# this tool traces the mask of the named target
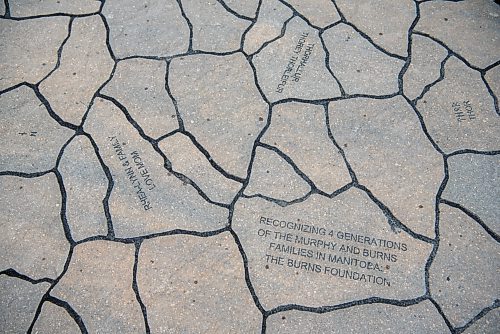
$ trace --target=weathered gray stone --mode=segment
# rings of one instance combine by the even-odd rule
[[[276,153],[266,149],[257,146],[249,183],[244,192],[245,195],[250,195],[260,194],[272,198],[285,201],[290,201],[302,197],[308,193],[311,189],[308,183],[304,180],[294,171],[293,167],[289,164]]]
[[[102,11],[105,16],[110,28],[110,43],[116,57],[121,58],[132,56],[169,56],[186,52],[189,45],[189,28],[186,21],[182,16],[180,8],[176,0],[123,0],[121,1],[106,1]]]
[[[32,333],[37,334],[63,333],[72,334],[77,334],[81,333],[81,332],[78,326],[65,309],[49,302],[45,302],[42,307],[40,315],[35,323],[33,328]]]
[[[325,60],[326,56],[317,30],[311,27],[298,16],[287,23],[285,35],[279,39],[269,44],[252,58],[257,72],[257,79],[264,93],[271,102],[289,98],[295,98],[313,100],[331,98],[340,96],[340,90],[337,83],[326,67]]]
[[[0,159],[0,171],[13,171],[29,173],[45,171],[55,167],[58,154],[61,148],[75,132],[63,127],[50,117],[47,110],[31,89],[24,85],[0,96],[0,145],[2,152]]]
[[[223,0],[226,5],[239,14],[250,18],[255,18],[257,9],[259,4],[259,0]]]
[[[500,28],[500,21],[498,17],[500,14],[500,9],[493,1],[485,0],[470,0],[466,1],[455,2],[447,1],[432,1],[420,4],[420,14],[421,18],[415,28],[416,31],[420,31],[428,34],[444,42],[449,48],[463,56],[472,64],[480,68],[484,68],[498,60],[498,51],[500,47],[500,39],[498,35]]]
[[[0,11],[1,15],[4,15],[6,9],[5,6],[5,2],[0,2]]]
[[[242,258],[230,233],[225,233],[206,238],[184,235],[161,237],[144,241],[140,249],[137,276],[138,288],[148,313],[148,321],[152,332],[159,333],[235,333],[239,332],[260,333],[262,317],[254,303],[245,282],[245,275]]]
[[[69,17],[50,17],[19,21],[0,19],[0,91],[23,82],[36,83],[43,79],[55,66],[58,58],[57,53],[60,46],[68,34]]]
[[[325,31],[322,36],[329,53],[329,66],[340,82],[347,94],[360,94],[381,95],[392,94],[398,92],[398,75],[404,65],[404,61],[389,56],[377,49],[350,26],[342,23]]]
[[[273,106],[271,125],[260,141],[278,148],[287,155],[296,163],[300,170],[306,174],[318,188],[327,193],[331,193],[349,183],[351,179],[343,159],[332,141],[328,136],[328,131],[324,109],[322,106],[300,103],[286,103]]]
[[[96,0],[42,0],[44,1],[36,0],[9,0],[10,13],[12,17],[23,17],[63,13],[73,15],[89,14],[98,12],[102,1]]]
[[[445,63],[445,78],[430,89],[418,103],[417,107],[424,119],[428,132],[442,150],[449,153],[462,149],[469,149],[489,151],[500,149],[500,142],[498,136],[500,129],[500,117],[495,110],[493,98],[489,93],[479,73],[471,69],[456,57],[452,57]]]
[[[496,99],[500,99],[500,65],[498,65],[488,71],[485,75],[485,79],[490,87],[493,93],[498,98]]]
[[[234,198],[241,188],[242,184],[236,181],[226,178],[214,168],[211,165],[207,159],[197,148],[187,136],[178,133],[163,140],[159,144],[160,148],[172,164],[172,169],[185,175],[197,184],[211,200],[222,203],[229,204],[234,200]]]
[[[269,317],[267,321],[267,332],[275,334],[330,333],[334,334],[379,333],[395,334],[404,333],[426,334],[431,333],[451,333],[440,314],[430,301],[424,301],[418,304],[406,307],[402,307],[386,304],[372,304],[357,306],[323,314],[295,311],[280,312]]]
[[[442,156],[436,151],[422,131],[417,115],[401,96],[383,100],[360,98],[334,102],[329,104],[330,124],[333,134],[339,145],[343,148],[347,158],[358,178],[359,182],[367,187],[378,199],[384,203],[401,222],[415,232],[430,237],[434,237],[435,207],[436,194],[444,177]]]
[[[411,57],[411,61],[407,70],[403,77],[403,90],[405,95],[412,100],[416,98],[422,93],[425,86],[437,80],[440,75],[441,64],[449,52],[437,43],[426,37],[418,35],[412,35]]]
[[[183,7],[193,27],[193,35],[192,39],[193,45],[193,49],[198,50],[212,52],[227,52],[239,50],[243,33],[250,25],[251,21],[241,19],[226,11],[222,5],[217,1],[213,0],[208,2],[195,0],[182,0]]]
[[[413,0],[359,0],[355,1],[343,0],[338,0],[336,3],[348,22],[352,23],[360,30],[366,34],[378,45],[391,53],[407,57],[408,31],[416,16],[416,6]]]
[[[136,129],[126,119],[122,112],[112,103],[102,99],[96,99],[85,124],[85,130],[91,134],[99,147],[100,153],[105,163],[109,167],[114,181],[114,185],[109,202],[110,211],[113,221],[116,236],[129,237],[161,232],[174,229],[184,229],[200,231],[214,230],[223,227],[227,222],[228,213],[227,209],[210,204],[202,198],[194,188],[171,175],[164,167],[163,159],[148,142],[141,138]]]
[[[244,40],[243,51],[248,54],[253,54],[265,43],[279,36],[283,27],[285,21],[289,19],[293,14],[292,10],[287,7],[277,0],[263,0],[256,23],[252,27],[247,33]]]
[[[29,282],[6,276],[0,276],[0,329],[2,333],[27,333],[41,299],[50,286],[49,283],[32,284]]]
[[[0,243],[2,247],[0,254],[0,271],[11,268],[34,279],[38,279],[46,277],[55,279],[62,272],[70,246],[65,237],[60,215],[61,196],[56,178],[52,173],[40,177],[28,179],[11,176],[0,176],[0,213],[2,217],[0,221]]]
[[[77,245],[74,250],[68,270],[51,292],[51,295],[68,302],[81,317],[89,333],[104,332],[110,333],[145,332],[143,316],[132,286],[135,246],[131,244],[125,244],[107,241],[93,241]]]
[[[478,320],[463,332],[465,334],[479,334],[477,333],[486,334],[497,334],[498,332],[500,321],[500,307],[487,313],[485,316]]]
[[[265,309],[270,309],[283,304],[296,304],[314,307],[331,305],[374,297],[397,299],[415,298],[425,293],[425,265],[433,245],[412,238],[404,232],[393,231],[382,211],[361,190],[351,189],[331,199],[313,193],[306,201],[284,207],[262,199],[239,199],[235,207],[232,227],[237,234],[248,259],[248,268],[251,281],[259,299]],[[356,243],[353,238],[361,238]]]
[[[178,128],[177,116],[174,105],[165,88],[166,63],[162,61],[142,59],[131,59],[120,61],[117,66],[112,80],[102,90],[103,94],[109,95],[125,106],[132,117],[141,127],[146,134],[153,138],[157,138]]]
[[[318,27],[323,28],[336,22],[340,21],[341,18],[333,2],[326,0],[286,0],[286,2],[293,6],[298,12],[308,19],[311,24]]]
[[[73,21],[71,35],[63,48],[60,67],[40,84],[40,92],[46,97],[54,111],[65,121],[78,125],[87,109],[95,92],[109,77],[112,71],[114,64],[106,45],[106,29],[100,16],[96,15],[88,17],[77,18]]]
[[[460,327],[466,324],[484,308],[493,304],[500,296],[498,285],[498,274],[500,267],[499,244],[481,228],[481,226],[458,209],[444,205],[440,205],[440,245],[429,272],[430,291],[432,296],[441,307],[443,312],[454,327]]]
[[[199,143],[208,151],[215,162],[228,172],[245,179],[254,141],[265,125],[268,111],[268,107],[256,88],[251,67],[241,53],[228,56],[198,55],[174,59],[171,64],[169,76],[169,85],[173,95],[176,100],[186,129],[194,135]]]
[[[103,200],[107,194],[108,181],[89,139],[83,136],[77,136],[72,141],[65,149],[58,168],[62,176],[65,187],[67,199],[66,204],[66,217],[71,230],[71,234],[74,240],[77,241],[96,235],[107,235],[107,224],[103,206]]]

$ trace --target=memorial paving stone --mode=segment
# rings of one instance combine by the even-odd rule
[[[333,2],[326,0],[286,0],[286,2],[292,6],[296,10],[301,14],[313,25],[320,28],[324,28],[329,25],[339,22],[341,18]]]
[[[60,13],[78,15],[95,13],[98,12],[102,2],[98,0],[42,0],[44,1],[36,0],[9,0],[10,13],[12,17],[25,17],[45,15],[58,14]]]
[[[65,309],[54,304],[50,302],[44,302],[39,315],[34,325],[32,332],[36,334],[55,333],[77,334],[81,333],[81,330]]]

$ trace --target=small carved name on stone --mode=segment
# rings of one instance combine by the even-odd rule
[[[472,121],[477,118],[474,110],[469,100],[465,100],[467,101],[457,102],[453,102],[452,104],[452,108],[455,116],[458,122],[460,123],[464,121]]]

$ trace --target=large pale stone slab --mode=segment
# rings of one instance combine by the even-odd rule
[[[459,210],[445,205],[440,205],[440,242],[438,250],[429,272],[430,292],[448,319],[454,327],[460,327],[466,324],[483,309],[493,304],[500,296],[498,278],[498,274],[500,270],[500,251],[499,244],[489,235],[473,220]]]
[[[423,91],[426,85],[430,84],[437,80],[440,76],[441,64],[449,52],[437,43],[426,37],[418,35],[412,35],[411,56],[411,61],[406,72],[403,77],[403,90],[405,95],[412,100],[418,97]]]
[[[102,90],[103,94],[109,95],[125,106],[132,117],[141,127],[146,134],[153,138],[157,138],[178,128],[176,112],[174,105],[165,88],[166,63],[162,61],[142,59],[131,59],[120,61],[117,66],[112,80]]]
[[[277,0],[263,0],[261,6],[256,22],[246,34],[244,40],[243,51],[248,54],[254,54],[265,43],[279,36],[286,20],[288,20],[293,14],[292,10]]]
[[[106,196],[108,185],[108,181],[91,143],[89,139],[84,136],[77,136],[72,141],[65,149],[59,164],[59,170],[62,176],[65,187],[67,199],[66,206],[66,217],[71,230],[71,234],[74,240],[77,241],[96,235],[107,235],[107,223],[103,205],[103,200]]]
[[[145,332],[143,316],[132,286],[135,246],[132,244],[125,244],[107,241],[93,241],[78,245],[74,249],[68,270],[51,292],[51,295],[69,303],[80,316],[89,333],[104,332],[113,333],[135,332],[133,333]]]
[[[211,165],[207,159],[198,149],[187,136],[178,133],[163,140],[158,144],[160,148],[172,164],[172,169],[177,172],[182,173],[195,182],[205,193],[211,200],[222,203],[229,204],[234,200],[234,198],[241,188],[242,184],[236,181],[226,178]]]
[[[407,57],[408,31],[416,16],[416,6],[413,0],[361,0],[354,1],[344,0],[335,1],[348,22],[352,23],[359,29],[366,34],[378,45],[391,53]]]
[[[331,193],[352,181],[349,173],[341,155],[328,135],[324,108],[320,106],[294,102],[276,105],[273,109],[271,124],[261,141],[278,148],[287,155],[296,163],[300,170],[306,174],[318,188],[327,193]]]
[[[420,19],[414,30],[426,33],[444,42],[447,46],[467,59],[472,65],[483,68],[499,60],[498,53],[500,46],[500,38],[497,33],[500,29],[500,21],[498,17],[500,14],[500,9],[493,1],[485,0],[470,0],[461,2],[443,1],[432,1],[420,4]]]
[[[171,175],[164,167],[164,160],[153,148],[150,144],[141,137],[136,130],[126,119],[122,112],[111,102],[101,99],[96,99],[85,124],[85,130],[91,134],[99,147],[100,153],[105,163],[110,169],[114,182],[114,186],[109,201],[110,212],[112,217],[116,236],[129,237],[161,232],[176,229],[184,229],[200,231],[214,230],[223,227],[227,222],[228,210],[224,208],[210,204],[202,198],[194,188]]]
[[[385,204],[400,221],[415,232],[430,237],[434,237],[435,207],[436,194],[444,177],[442,156],[436,151],[422,131],[419,121],[413,110],[401,96],[383,100],[360,98],[334,102],[329,104],[330,124],[333,134],[339,145],[343,148],[347,158],[362,185],[366,186],[381,202]]]
[[[308,193],[311,189],[308,183],[303,179],[294,171],[293,167],[276,153],[270,150],[257,146],[249,183],[244,192],[245,195],[253,195],[258,194],[275,199],[286,201],[290,201],[302,197]]]
[[[102,11],[105,16],[110,28],[110,43],[116,57],[121,58],[132,56],[160,56],[164,57],[186,52],[189,45],[189,28],[186,21],[182,16],[178,2],[174,0],[124,0],[120,1],[106,1]]]
[[[54,14],[61,13],[73,15],[77,15],[88,14],[98,12],[102,1],[96,0],[42,0],[44,1],[36,0],[9,0],[10,13],[12,17],[23,17]]]
[[[100,16],[96,15],[91,17],[77,18],[73,21],[71,35],[63,48],[60,67],[40,84],[40,92],[46,97],[54,111],[65,121],[78,125],[87,109],[95,92],[109,77],[113,68],[114,64],[106,45],[106,29]]]
[[[357,306],[322,314],[297,311],[293,310],[272,315],[267,319],[267,332],[275,334],[329,333],[336,334],[381,333],[393,334],[408,333],[422,334],[435,333],[451,333],[440,314],[430,301],[424,301],[418,304],[406,307],[401,307],[388,304],[372,304]]]
[[[263,127],[267,118],[268,106],[264,101],[256,88],[251,67],[241,53],[228,56],[198,55],[174,59],[171,64],[169,76],[169,85],[173,95],[176,100],[186,129],[194,135],[199,143],[208,151],[215,162],[228,172],[245,179],[254,142]]]
[[[50,287],[49,283],[32,284],[29,282],[6,276],[0,276],[0,330],[4,333],[26,333],[28,330],[35,315],[38,306],[42,297]]]
[[[36,83],[43,79],[56,65],[58,57],[57,52],[63,41],[68,36],[68,30],[69,18],[65,17],[51,17],[29,20],[17,21],[4,19],[0,19],[0,75],[2,79],[0,82],[0,91],[23,82]]]
[[[340,21],[340,16],[333,2],[326,0],[287,0],[286,2],[293,6],[298,12],[308,19],[311,24],[318,27],[323,28],[336,22]]]
[[[445,64],[445,78],[430,89],[418,103],[417,108],[421,112],[430,135],[442,150],[448,153],[462,149],[470,149],[486,151],[500,150],[500,141],[498,135],[500,131],[500,117],[495,110],[494,101],[482,79],[479,73],[469,68],[461,61],[455,57],[451,57]]]
[[[39,334],[61,333],[72,334],[77,334],[81,333],[81,332],[78,326],[65,309],[49,302],[45,302],[42,307],[41,312],[37,320],[34,325],[32,333]]]
[[[228,52],[238,50],[240,47],[242,36],[245,31],[250,25],[252,21],[241,19],[228,12],[218,1],[214,1],[182,0],[183,7],[193,27],[193,34],[192,41],[194,50],[198,50],[212,52]]]
[[[325,61],[326,56],[317,30],[311,27],[298,16],[287,23],[285,35],[279,39],[269,44],[252,58],[257,72],[258,82],[267,98],[272,102],[290,98],[297,98],[311,100],[333,98],[341,95],[339,87],[334,78],[327,69]]]
[[[500,308],[497,308],[487,313],[484,317],[478,320],[463,332],[465,334],[475,334],[479,333],[486,334],[494,334],[498,333],[498,331],[500,320]]]
[[[401,299],[417,298],[425,293],[425,265],[433,245],[412,238],[404,232],[393,232],[382,211],[361,190],[351,189],[331,199],[314,194],[305,201],[284,207],[259,198],[241,199],[236,203],[232,227],[237,234],[248,259],[248,268],[251,281],[259,299],[265,309],[270,309],[283,304],[296,304],[314,307],[332,305],[374,297]]]
[[[259,0],[223,0],[226,5],[239,14],[250,18],[255,18],[256,12],[257,9],[259,4]]]
[[[47,110],[31,89],[25,86],[21,86],[0,96],[0,145],[2,152],[0,159],[0,171],[14,171],[28,173],[45,171],[55,167],[59,152],[64,144],[75,132],[60,126],[55,120],[51,118]]]
[[[7,176],[0,176],[0,213],[3,218],[0,222],[0,243],[2,247],[0,254],[0,271],[11,268],[34,279],[49,278],[55,279],[63,270],[70,246],[65,237],[60,215],[61,196],[56,178],[52,173],[44,176],[29,179]]]
[[[147,311],[151,332],[160,333],[236,333],[240,332],[259,333],[261,328],[262,316],[253,301],[246,284],[242,258],[230,233],[225,233],[207,238],[184,235],[161,237],[144,241],[140,249],[137,276],[138,288]]]
[[[383,95],[396,93],[399,89],[398,82],[398,75],[404,65],[404,61],[388,56],[376,48],[351,27],[342,23],[325,31],[322,35],[329,53],[329,66],[340,82],[347,94],[360,94]]]

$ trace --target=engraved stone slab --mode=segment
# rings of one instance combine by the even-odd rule
[[[186,229],[200,231],[214,230],[223,227],[227,222],[228,213],[227,209],[210,204],[202,198],[194,188],[173,176],[164,167],[164,160],[147,141],[140,137],[137,131],[126,119],[122,112],[111,102],[101,99],[96,99],[85,124],[85,130],[91,134],[99,147],[100,152],[105,164],[109,167],[114,181],[114,185],[109,202],[110,211],[113,221],[116,236],[129,237],[161,232],[176,229]],[[113,118],[113,123],[108,121]]]
[[[22,86],[0,96],[0,145],[2,152],[0,159],[0,171],[13,171],[29,173],[46,171],[55,167],[58,154],[65,142],[67,142],[75,131],[62,127],[49,115],[47,110],[37,97],[32,89]]]
[[[52,333],[80,334],[81,332],[78,326],[65,309],[49,302],[45,302],[42,307],[41,312],[33,328],[33,333],[45,334]]]
[[[341,84],[347,94],[360,94],[379,95],[392,94],[397,92],[399,88],[398,83],[398,75],[404,65],[404,61],[388,56],[376,48],[351,27],[342,23],[325,31],[322,36],[325,42],[325,45],[329,52],[329,66]],[[377,77],[377,81],[372,79]]]
[[[23,17],[63,13],[73,15],[78,15],[94,13],[100,10],[101,1],[97,0],[45,0],[41,1],[39,0],[9,0],[10,12],[12,17]]]
[[[262,316],[253,301],[245,281],[245,274],[241,256],[231,234],[225,233],[205,238],[186,235],[167,236],[144,241],[140,250],[137,274],[138,288],[148,312],[148,319],[152,333],[235,333],[239,332],[258,333],[261,329]]]
[[[325,109],[321,106],[296,102],[280,104],[273,107],[271,125],[263,136],[261,141],[269,145],[275,146],[291,158],[301,171],[305,173],[318,188],[324,192],[331,193],[349,183],[351,179],[343,159],[332,141],[328,136],[328,128],[326,124]]]
[[[311,24],[317,27],[322,28],[337,22],[341,19],[339,14],[333,2],[326,0],[287,0],[287,4],[288,3],[293,6],[296,10],[307,18]]]
[[[401,222],[415,232],[430,237],[434,237],[435,209],[436,194],[444,177],[442,156],[435,150],[421,129],[419,121],[415,113],[401,96],[383,100],[360,98],[334,102],[329,104],[330,126],[337,142],[344,150],[347,160],[351,165],[360,183],[368,187],[379,200],[386,205]]]
[[[425,264],[433,245],[411,238],[406,232],[393,232],[385,216],[363,191],[351,189],[331,199],[313,194],[306,201],[285,207],[257,198],[238,200],[235,207],[232,226],[238,236],[248,259],[249,274],[257,295],[264,308],[269,309],[285,304],[296,304],[314,307],[338,304],[373,297],[409,299],[425,294]]]
[[[4,218],[0,219],[0,243],[2,247],[0,254],[0,271],[11,268],[22,274],[34,279],[49,278],[55,279],[62,272],[70,246],[65,236],[60,214],[61,197],[56,177],[52,173],[36,178],[22,178],[10,176],[0,176],[0,215]]]
[[[500,293],[498,287],[498,273],[500,269],[500,248],[498,243],[483,230],[481,226],[458,209],[444,205],[440,205],[440,245],[429,272],[430,292],[454,327],[459,327],[464,325],[477,315],[482,309],[491,305],[500,298]]]
[[[417,104],[417,108],[421,112],[430,135],[436,142],[441,149],[448,153],[463,149],[470,149],[484,151],[500,150],[500,143],[498,136],[500,129],[500,117],[495,110],[493,98],[489,93],[479,73],[469,68],[461,61],[455,57],[451,57],[445,64],[445,78],[432,87]]]
[[[317,30],[311,27],[298,16],[288,22],[284,36],[268,45],[255,55],[252,60],[257,72],[257,80],[267,98],[272,102],[290,98],[312,100],[332,98],[340,96],[340,89],[334,78],[327,69],[325,60],[326,56]]]
[[[498,333],[498,330],[500,322],[500,308],[497,308],[487,313],[484,317],[478,320],[471,326],[466,329],[463,333],[466,334],[475,334],[479,333],[486,334],[494,334]]]
[[[250,18],[255,18],[257,9],[259,4],[259,0],[223,0],[224,3],[233,10],[239,14]]]

